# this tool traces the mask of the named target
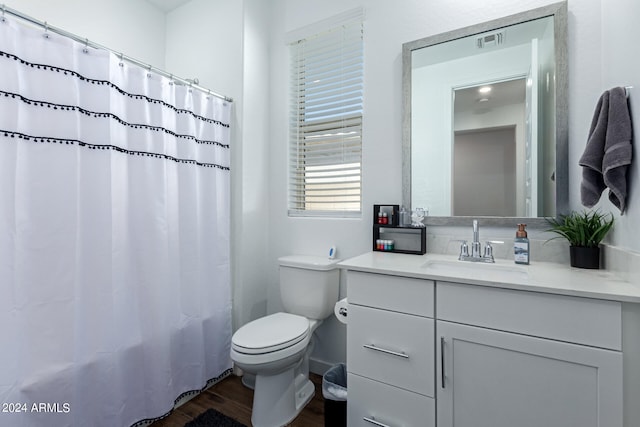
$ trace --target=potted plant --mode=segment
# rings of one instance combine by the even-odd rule
[[[612,227],[614,222],[613,214],[602,214],[597,211],[588,212],[584,211],[580,213],[574,211],[567,215],[561,215],[557,218],[549,219],[551,227],[548,231],[560,235],[556,238],[562,237],[566,238],[570,244],[570,262],[572,267],[596,269],[600,268],[600,243]]]

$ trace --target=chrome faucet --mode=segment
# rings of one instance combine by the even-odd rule
[[[479,258],[480,256],[481,249],[481,245],[479,241],[479,229],[478,222],[477,220],[473,220],[473,240],[471,248],[471,256],[475,258]]]
[[[466,241],[463,241],[460,251],[459,260],[463,261],[495,263],[493,255],[493,249],[490,242],[487,241],[483,253],[479,237],[479,226],[477,220],[473,220],[473,240],[471,246],[471,254],[469,254],[469,249]]]

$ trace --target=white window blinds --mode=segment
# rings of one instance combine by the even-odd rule
[[[325,32],[291,43],[291,98],[289,172],[289,215],[302,215],[355,216],[361,213],[361,184],[363,84],[363,33],[362,19],[357,19]]]

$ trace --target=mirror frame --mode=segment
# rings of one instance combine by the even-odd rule
[[[567,214],[569,210],[568,175],[568,78],[567,23],[567,2],[563,1],[520,13],[408,42],[403,44],[402,57],[403,66],[402,75],[402,93],[403,97],[402,116],[402,202],[406,208],[411,209],[411,87],[412,53],[415,50],[465,37],[490,31],[528,21],[551,16],[554,18],[554,41],[556,76],[555,116],[556,120],[556,166],[555,171],[556,193],[556,216]],[[483,224],[488,226],[511,227],[518,223],[525,223],[531,228],[541,228],[549,225],[544,217],[440,216],[429,216],[425,218],[425,225],[461,226],[470,224],[472,219],[481,219]]]

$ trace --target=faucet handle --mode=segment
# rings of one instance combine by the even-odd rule
[[[493,259],[493,248],[491,245],[492,242],[491,241],[487,241],[484,250],[484,257]]]
[[[466,240],[462,240],[460,251],[459,259],[463,259],[465,257],[469,257],[469,250],[468,245]]]
[[[504,242],[502,241],[490,240],[491,241],[486,241],[484,252],[484,258],[490,260],[490,262],[494,262],[493,252],[493,248],[492,244],[504,244]]]

